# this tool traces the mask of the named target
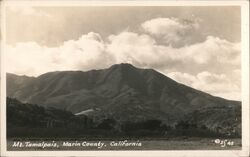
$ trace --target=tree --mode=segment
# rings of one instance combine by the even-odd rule
[[[114,119],[108,118],[106,119],[105,119],[96,127],[98,128],[108,130],[114,129],[116,122]]]

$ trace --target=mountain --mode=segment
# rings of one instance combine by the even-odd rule
[[[95,121],[99,121],[105,118],[113,118],[120,122],[129,121],[141,121],[151,119],[158,119],[170,125],[174,125],[181,120],[186,120],[193,121],[200,125],[205,125],[212,129],[229,128],[240,132],[241,124],[241,102],[228,100],[211,95],[179,83],[152,69],[140,69],[128,64],[116,64],[107,69],[97,70],[93,70],[85,72],[79,71],[73,71],[51,72],[35,77],[20,76],[12,74],[7,74],[7,96],[14,98],[27,103],[38,104],[45,107],[53,107],[69,111],[77,115],[83,114],[92,117]]]

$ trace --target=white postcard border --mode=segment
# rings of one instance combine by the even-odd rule
[[[65,1],[14,1],[16,0],[8,1],[6,0],[1,3],[1,32],[2,36],[1,47],[1,112],[1,156],[213,156],[228,157],[249,156],[249,86],[249,18],[249,1]],[[19,5],[42,6],[227,6],[234,5],[241,6],[241,37],[242,49],[241,53],[242,72],[242,150],[207,150],[201,151],[202,150],[193,151],[195,150],[172,151],[7,151],[6,144],[6,86],[5,57],[5,53],[4,48],[6,39],[4,34],[6,30],[4,23],[5,21],[5,7],[12,5]]]

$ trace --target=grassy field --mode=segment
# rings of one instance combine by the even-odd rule
[[[118,146],[116,145],[125,141],[123,140],[116,140],[112,141],[108,140],[94,140],[90,141],[82,139],[58,139],[54,140],[48,139],[40,139],[42,140],[34,139],[8,139],[7,144],[7,149],[13,151],[18,150],[16,151],[25,150],[40,150],[38,151],[47,150],[237,150],[241,149],[241,139],[226,139],[234,143],[231,145],[227,145],[223,147],[223,144],[219,144],[214,142],[215,139],[209,138],[184,138],[186,139],[178,138],[173,139],[163,139],[151,140],[147,139],[141,140],[127,140],[126,143],[137,143],[137,146],[126,146],[122,145]],[[28,144],[24,142],[31,142]],[[45,148],[43,144],[46,144]],[[220,140],[225,140],[224,138]],[[67,142],[67,145],[64,143]],[[21,145],[20,147],[20,143],[22,143]],[[99,142],[99,147],[98,145]]]

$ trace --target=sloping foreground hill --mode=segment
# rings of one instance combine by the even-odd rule
[[[45,107],[52,107],[72,112],[77,115],[87,115],[92,118],[95,122],[99,122],[109,118],[117,121],[119,125],[129,122],[139,122],[149,120],[159,120],[172,127],[176,126],[179,122],[184,121],[195,123],[196,125],[208,127],[210,129],[219,131],[230,134],[236,132],[241,133],[241,102],[227,100],[217,97],[208,94],[181,84],[154,70],[150,69],[140,69],[128,64],[114,65],[107,69],[87,71],[88,72],[74,71],[50,72],[37,77],[18,76],[13,74],[7,74],[7,95],[23,102],[38,104]]]
[[[46,108],[36,105],[32,104],[22,103],[20,101],[8,97],[7,100],[7,137],[50,137],[65,136],[73,134],[80,130],[90,128],[92,125],[92,120],[85,116],[75,116],[70,112],[57,109],[53,108]]]
[[[74,115],[70,112],[52,108],[45,108],[37,105],[24,103],[12,98],[7,98],[7,138],[25,138],[29,139],[38,138],[64,138],[83,138],[88,140],[95,139],[131,139],[145,139],[143,138],[157,139],[183,137],[240,137],[240,133],[228,130],[228,127],[221,125],[223,130],[211,130],[202,123],[197,123],[194,119],[187,121],[180,121],[173,127],[166,125],[161,121],[156,119],[146,120],[138,122],[132,121],[127,121],[119,124],[115,119],[110,118],[104,119],[100,122],[95,122],[89,117],[82,115]],[[196,115],[190,118],[195,118]]]

